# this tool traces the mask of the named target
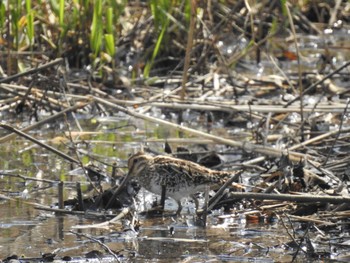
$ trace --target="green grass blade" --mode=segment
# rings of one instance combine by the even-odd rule
[[[31,7],[31,0],[25,0],[26,14],[27,12],[26,20],[27,20],[26,24],[27,32],[27,36],[29,40],[29,45],[32,46],[34,38],[34,13]]]
[[[158,37],[155,47],[152,54],[151,60],[147,62],[147,63],[144,70],[144,74],[145,78],[148,78],[149,76],[150,71],[153,65],[154,61],[156,57],[159,52],[163,38],[165,34],[167,27],[163,27],[161,32],[159,36]]]
[[[107,34],[113,34],[113,9],[114,8],[110,7],[107,9],[106,18],[106,30]]]
[[[64,0],[60,0],[59,3],[59,24],[60,26],[64,26],[64,12],[65,4],[64,6],[65,1]]]
[[[287,15],[288,11],[286,9],[287,0],[280,0],[282,9],[282,13],[284,17],[285,17],[289,16]]]
[[[99,53],[102,42],[102,0],[95,0],[94,7],[93,15],[93,19],[91,29],[90,43],[92,51],[93,51],[95,56]]]
[[[157,38],[157,41],[153,51],[151,59],[147,62],[145,67],[144,70],[144,77],[147,78],[149,77],[149,74],[152,67],[155,59],[160,51],[162,43],[164,39],[169,25],[170,19],[171,2],[167,0],[152,0],[151,2],[150,0],[150,5],[151,11],[153,16],[156,30],[159,26],[161,30]]]
[[[59,17],[59,4],[57,0],[51,0],[49,1],[51,9],[57,17],[58,15]]]
[[[34,13],[35,12],[31,11],[27,14],[27,34],[29,41],[31,47],[33,45],[34,37]]]
[[[112,34],[105,34],[106,52],[107,50],[108,56],[109,54],[112,58],[115,54],[115,43],[114,38]]]
[[[3,29],[5,25],[6,18],[5,14],[6,15],[5,5],[1,0],[0,3],[0,31],[2,31],[2,29]]]
[[[31,0],[26,0],[25,2],[27,15],[28,14],[31,12]]]
[[[12,34],[14,38],[15,48],[15,50],[18,50],[19,46],[19,41],[20,37],[19,32],[19,22],[21,18],[21,14],[22,10],[21,2],[22,1],[19,0],[15,1],[10,5],[11,21]]]

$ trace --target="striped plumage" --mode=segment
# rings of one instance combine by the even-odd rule
[[[178,215],[182,209],[180,200],[191,195],[192,199],[195,193],[204,191],[207,185],[211,186],[216,185],[221,185],[233,174],[222,171],[215,171],[192,162],[167,156],[160,155],[155,157],[141,152],[139,152],[130,157],[128,161],[129,175],[138,181],[140,185],[147,190],[156,194],[161,195],[162,189],[162,185],[166,185],[166,196],[175,199],[179,206],[177,212]],[[196,208],[198,208],[197,200],[194,198],[196,202]]]

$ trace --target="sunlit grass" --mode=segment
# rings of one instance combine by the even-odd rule
[[[92,50],[94,55],[97,56],[100,50],[102,42],[102,0],[95,0],[94,7],[92,23],[91,27],[90,44]]]
[[[77,51],[68,54],[69,57],[78,56],[79,48],[83,48],[88,51],[82,54],[86,57],[83,63],[92,65],[95,72],[99,72],[107,62],[114,69],[118,43],[123,26],[121,18],[125,13],[129,2],[125,0],[52,0],[43,2],[34,0],[15,0],[8,3],[0,0],[0,28],[1,36],[7,36],[5,40],[0,38],[0,43],[7,43],[2,47],[12,51],[42,51],[49,50],[58,57],[65,56],[72,49]],[[153,21],[150,32],[155,42],[145,48],[141,69],[144,78],[148,78],[154,65],[162,52],[169,49],[170,35],[179,30],[186,32],[190,15],[189,1],[151,0],[144,7],[144,17],[151,15]],[[19,69],[19,63],[16,68]]]
[[[180,8],[182,1],[178,1],[160,0],[161,1],[154,0],[150,0],[150,7],[154,22],[154,29],[156,36],[155,36],[157,40],[154,46],[151,57],[147,62],[144,69],[144,77],[147,78],[149,77],[151,68],[152,68],[155,60],[160,53],[163,48],[168,46],[169,37],[166,36],[170,35],[169,29],[173,22],[177,27],[178,25],[177,20],[173,16],[174,10]],[[189,21],[188,19],[190,16],[189,0],[186,0],[183,10],[181,10],[181,14],[185,17],[187,22]],[[178,26],[182,28],[182,25]]]
[[[8,2],[0,1],[0,26],[1,38],[6,34],[6,39],[0,39],[1,43],[6,43],[7,50],[16,51],[30,49],[44,50],[50,47],[57,47],[56,53],[59,56],[63,55],[66,50],[70,48],[68,45],[77,46],[87,46],[91,51],[91,56],[92,60],[99,58],[103,52],[107,53],[111,56],[115,55],[116,32],[115,27],[119,26],[118,18],[124,11],[127,0],[114,1],[100,0],[73,0],[69,1],[59,0],[53,0],[45,2],[28,0],[23,1],[18,0]],[[49,46],[39,47],[45,43],[49,43]],[[40,37],[45,42],[39,42]]]

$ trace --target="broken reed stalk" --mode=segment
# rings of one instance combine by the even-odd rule
[[[197,101],[191,101],[190,103],[168,102],[148,102],[147,105],[161,108],[180,109],[204,110],[208,111],[235,112],[247,112],[272,113],[285,113],[300,112],[300,106],[291,106],[287,108],[283,105],[237,105],[230,102],[224,101],[220,102],[220,105],[216,104],[210,105],[210,102],[204,102],[207,104],[203,104],[203,102]],[[314,105],[310,105],[304,106],[304,112],[315,112],[342,113],[347,104],[339,103],[331,105],[329,104],[318,104],[316,108]],[[111,102],[117,103],[121,105],[129,106],[146,104],[145,102],[131,101],[124,102],[112,99]]]
[[[303,92],[302,75],[302,71],[300,59],[300,52],[297,40],[297,37],[293,19],[288,5],[288,4],[287,0],[284,4],[285,10],[286,10],[292,33],[295,47],[297,56],[298,72],[298,83],[299,87],[300,105],[300,111],[301,125],[300,130],[301,141],[304,141],[304,112],[303,107],[304,103],[303,98]]]
[[[69,161],[73,163],[75,163],[79,164],[79,162],[75,159],[68,155],[60,151],[49,145],[44,143],[25,133],[11,126],[6,124],[0,123],[0,127],[5,129],[29,140],[46,149],[52,152]]]
[[[96,224],[82,225],[78,225],[72,226],[72,229],[82,229],[101,228],[108,228],[112,225],[119,221],[123,218],[129,213],[131,212],[131,210],[128,206],[127,208],[123,208],[123,209],[118,215],[111,219],[111,220]]]
[[[314,195],[304,194],[300,195],[284,194],[268,194],[264,193],[242,192],[230,192],[230,198],[237,199],[245,199],[245,198],[257,200],[274,200],[294,202],[310,202],[317,203],[315,202],[326,203],[338,204],[345,203],[350,203],[350,198],[348,197],[336,196],[326,196]]]
[[[85,209],[84,205],[82,192],[81,187],[81,186],[80,182],[77,182],[76,185],[77,196],[78,204],[78,211],[84,211]]]
[[[240,171],[238,172],[228,180],[226,181],[209,201],[208,208],[207,206],[208,211],[212,210],[213,208],[221,198],[224,194],[225,189],[226,189],[234,182],[238,181],[238,179],[242,173],[242,171]]]
[[[115,260],[112,262],[122,262],[121,259],[119,259],[118,255],[113,251],[105,244],[99,239],[98,239],[87,234],[75,232],[71,230],[69,232],[76,235],[76,236],[80,238],[83,237],[87,239],[91,242],[95,243],[102,247],[108,254],[112,255]]]
[[[305,89],[301,95],[303,95],[307,94],[311,91],[317,86],[324,82],[326,80],[330,78],[337,73],[343,69],[349,66],[350,65],[350,61],[347,61],[345,64],[339,67],[335,70],[316,82]],[[300,100],[301,98],[301,96],[297,96],[297,97],[287,103],[284,107],[287,107],[294,103],[296,101]]]
[[[93,97],[94,100],[107,106],[114,108],[131,116],[167,126],[178,130],[182,132],[186,132],[202,137],[210,139],[216,142],[240,148],[248,152],[254,152],[270,156],[279,157],[283,156],[283,151],[272,147],[266,146],[257,145],[249,142],[236,141],[220,137],[207,133],[180,125],[176,124],[160,119],[142,114],[116,104],[97,97]],[[287,153],[291,161],[298,162],[303,159],[309,159],[314,160],[315,158],[313,156],[292,151]]]
[[[251,112],[267,113],[271,112],[276,113],[281,113],[300,112],[300,106],[290,106],[288,102],[286,105],[238,105],[232,101],[221,101],[220,104],[207,101],[195,100],[187,101],[190,103],[179,102],[159,102],[153,101],[161,97],[166,97],[181,90],[182,87],[175,89],[168,94],[158,94],[152,97],[148,100],[123,100],[114,98],[103,92],[95,92],[102,98],[108,98],[108,101],[124,106],[147,105],[145,110],[140,110],[141,114],[148,110],[151,106],[155,107],[175,109],[183,109],[202,110],[213,111],[234,112],[238,111],[247,112]],[[342,113],[346,107],[346,104],[342,103],[334,103],[330,105],[329,103],[319,103],[316,108],[314,105],[304,105],[304,112],[313,112]],[[16,90],[27,91],[28,87],[11,84],[0,84],[0,88],[1,88],[9,92],[12,90],[12,92]],[[65,96],[71,98],[78,100],[87,100],[87,95],[80,95],[65,93]],[[41,90],[36,89],[32,89],[32,93],[41,98],[43,96]],[[51,95],[55,95],[56,93],[52,91],[47,91],[46,94]],[[51,102],[61,106],[63,106],[56,101]],[[76,87],[78,85],[68,84],[68,86]],[[91,88],[94,92],[97,89]]]
[[[64,209],[64,204],[63,189],[64,185],[63,181],[60,181],[58,185],[58,205],[59,209]]]
[[[341,120],[339,126],[338,133],[336,135],[335,139],[334,139],[332,144],[327,153],[326,158],[323,162],[323,166],[325,166],[327,163],[331,154],[334,150],[335,144],[339,138],[343,125],[344,121],[344,118],[346,118],[347,114],[348,107],[350,102],[349,98],[346,105],[348,106],[344,109],[344,113],[342,115]]]
[[[19,178],[25,181],[32,181],[46,183],[51,184],[55,184],[59,181],[55,180],[51,180],[42,178],[40,179],[35,177],[31,177],[25,176],[18,174],[7,173],[0,171],[0,176],[5,177],[12,177]]]
[[[316,224],[321,224],[327,226],[335,226],[338,224],[336,223],[329,222],[322,220],[320,220],[306,216],[300,216],[292,215],[288,214],[288,217],[295,220],[299,221],[308,222]],[[332,217],[335,218],[335,217],[336,216]]]
[[[25,204],[30,205],[35,207],[35,209],[40,209],[50,211],[58,210],[62,211],[59,209],[55,209],[48,206],[37,203],[32,202],[21,199],[21,202]],[[10,201],[16,203],[18,202],[18,198],[9,197],[4,195],[0,194],[0,200],[5,200]],[[74,211],[67,211],[71,213]]]
[[[85,174],[92,187],[99,192],[95,186],[92,182],[88,175],[88,171],[90,171],[94,173],[99,173],[91,167],[85,166],[84,166],[80,160],[75,159],[69,155],[66,154],[49,145],[44,143],[25,133],[11,126],[6,124],[0,123],[0,127],[17,134],[27,139],[51,152],[52,152],[66,160],[72,163],[78,164],[84,171]]]
[[[66,104],[50,97],[47,97],[44,93],[43,95],[42,90],[32,88],[31,91],[31,95],[33,96],[28,96],[27,100],[28,99],[32,101],[39,102],[44,105],[50,105],[52,108],[54,104],[55,105],[59,107],[66,107],[70,106]],[[8,92],[9,93],[16,94],[14,95],[19,96],[22,98],[27,96],[27,94],[26,93],[15,91],[19,89],[17,85],[5,84],[0,84],[0,88]],[[21,87],[21,90],[23,90],[27,92],[29,88],[27,87]],[[11,87],[16,87],[16,90]],[[21,102],[16,103],[21,105]]]
[[[35,68],[30,69],[24,72],[19,73],[2,79],[0,79],[0,83],[8,83],[18,78],[35,73],[36,73],[42,70],[56,65],[59,64],[63,61],[63,58],[59,58],[39,66]]]
[[[327,138],[337,134],[350,132],[350,128],[349,127],[341,130],[338,129],[338,130],[331,131],[320,135],[312,138],[303,142],[290,147],[288,150],[294,150],[301,147],[308,145],[315,142],[321,141]]]
[[[40,210],[53,212],[63,214],[67,214],[85,216],[98,217],[102,218],[106,218],[106,214],[104,213],[100,213],[88,211],[74,211],[63,209],[54,208],[44,205],[37,203],[32,202],[21,199],[21,202],[25,204],[33,206],[36,209]],[[9,197],[4,195],[0,194],[0,200],[5,200],[16,203],[17,205],[18,199],[18,198]]]
[[[57,113],[32,125],[26,127],[20,130],[22,132],[26,132],[34,129],[46,123],[51,122],[56,119],[60,117],[69,112],[74,111],[78,109],[82,108],[88,105],[88,103],[77,103],[77,104],[71,107],[64,109],[64,110]],[[15,138],[16,137],[16,133],[14,132],[12,133],[7,135],[0,138],[0,143],[3,143],[10,140]]]
[[[182,81],[181,98],[181,100],[184,100],[186,92],[186,85],[188,78],[188,71],[190,63],[192,46],[193,44],[193,40],[195,24],[196,19],[197,5],[196,0],[191,0],[191,10],[190,23],[188,35],[186,50],[184,65]]]
[[[83,216],[99,218],[104,219],[107,217],[114,216],[112,215],[107,215],[107,214],[103,212],[83,211],[76,211],[64,209],[54,208],[47,206],[39,204],[24,202],[26,201],[22,200],[20,201],[23,202],[27,204],[35,206],[34,207],[34,209],[52,212],[60,214],[75,215],[79,216]],[[18,199],[13,199],[10,201],[17,201],[18,203]]]

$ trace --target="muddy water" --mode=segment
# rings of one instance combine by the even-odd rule
[[[206,229],[190,225],[191,215],[189,219],[178,219],[175,223],[172,218],[150,219],[141,219],[141,227],[138,236],[124,232],[119,229],[112,229],[108,231],[93,229],[76,231],[103,241],[111,250],[116,251],[125,258],[137,262],[142,262],[146,260],[156,259],[161,262],[177,261],[187,259],[194,262],[223,260],[239,262],[257,262],[290,261],[291,257],[282,249],[281,244],[287,241],[285,231],[281,231],[277,224],[248,224],[241,220],[233,220],[230,225],[222,225],[210,226]],[[40,253],[56,252],[58,256],[82,256],[93,250],[101,250],[101,246],[94,242],[71,232],[73,226],[79,224],[89,224],[99,222],[85,219],[74,216],[54,216],[50,214],[34,211],[30,207],[21,205],[22,213],[10,215],[15,220],[1,220],[1,230],[0,253],[2,258],[15,254],[27,257],[38,257]],[[6,207],[2,207],[2,211],[6,211]]]
[[[47,151],[21,138],[17,138],[14,142],[0,144],[1,171],[4,175],[0,176],[0,189],[1,193],[15,200],[0,200],[0,258],[3,259],[14,254],[24,258],[40,257],[41,253],[56,253],[58,257],[68,256],[81,257],[93,250],[98,250],[107,255],[98,243],[78,234],[85,234],[93,238],[100,240],[112,250],[127,259],[137,262],[141,262],[147,259],[156,259],[160,262],[169,262],[169,260],[210,261],[222,260],[242,262],[252,260],[260,262],[269,262],[291,257],[286,253],[280,253],[281,245],[289,240],[277,224],[258,224],[249,225],[244,218],[219,219],[217,215],[208,217],[208,228],[196,227],[194,223],[194,206],[192,202],[184,202],[184,215],[179,218],[170,216],[149,218],[136,214],[140,223],[139,233],[118,226],[108,230],[98,229],[76,230],[72,226],[99,223],[103,221],[75,215],[58,215],[51,212],[33,208],[37,204],[55,207],[57,200],[57,183],[52,184],[40,181],[24,180],[13,175],[20,175],[38,179],[48,179],[57,182],[61,180],[66,181],[64,195],[65,199],[75,197],[74,182],[80,181],[84,187],[88,185],[83,175],[70,175],[71,167],[67,162]],[[92,135],[76,138],[85,140],[85,144],[79,144],[79,148],[107,163],[117,162],[120,167],[124,167],[127,154],[140,147],[141,141],[147,138],[175,137],[176,133],[153,125],[137,122],[137,128],[128,126],[111,131],[115,127],[122,127],[125,123],[124,119],[114,123],[104,123],[100,125],[84,126],[84,131],[102,132],[102,134]],[[38,133],[32,135],[47,142],[64,151],[66,147],[62,144],[57,144],[54,138],[65,136],[54,127],[46,127]],[[151,201],[156,198],[152,195],[140,192],[138,210],[148,209]],[[172,214],[176,209],[176,204],[171,200],[166,200],[166,209]],[[147,143],[152,149],[162,151],[163,143]],[[82,154],[82,159],[86,164],[90,159]],[[98,141],[103,143],[92,143]]]

